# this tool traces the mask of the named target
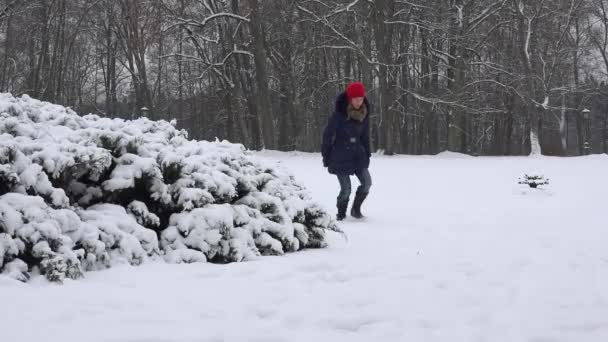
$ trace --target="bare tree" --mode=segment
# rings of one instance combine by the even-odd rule
[[[318,151],[325,122],[333,108],[335,96],[354,80],[364,81],[372,107],[370,120],[373,150],[388,153],[434,154],[446,150],[475,154],[541,154],[568,155],[607,150],[608,126],[606,79],[608,75],[608,2],[604,0],[431,0],[392,0],[372,1],[350,0],[278,0],[274,2],[226,0],[0,0],[0,91],[24,94],[112,117],[130,118],[140,116],[145,106],[153,119],[175,119],[197,139],[228,139],[254,149],[268,149]]]

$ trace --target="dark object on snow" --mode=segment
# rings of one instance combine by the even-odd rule
[[[360,184],[357,189],[357,194],[351,210],[351,216],[357,218],[361,218],[360,211],[360,207],[363,201],[369,192],[372,184],[371,176],[368,169],[357,170],[355,174],[359,180]],[[337,199],[338,205],[339,207],[341,202],[347,207],[351,192],[351,181],[349,175],[338,175],[338,179],[340,184],[340,192]]]
[[[531,175],[525,174],[523,181],[521,178],[518,183],[519,184],[526,184],[531,188],[536,188],[540,185],[548,185],[549,183],[549,179],[545,179],[544,176],[540,175]]]
[[[337,216],[337,220],[340,221],[344,220],[346,216],[346,213],[348,205],[348,198],[346,201],[342,201],[338,200],[337,205],[338,212]]]
[[[363,214],[361,212],[361,206],[362,204],[365,200],[368,194],[368,193],[361,192],[357,192],[351,210],[351,216],[358,219],[364,218]]]

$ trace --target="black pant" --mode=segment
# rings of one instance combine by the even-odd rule
[[[340,185],[341,190],[338,197],[338,202],[348,202],[351,192],[351,181],[349,175],[337,175]],[[368,193],[371,187],[372,183],[371,176],[367,168],[356,171],[356,176],[360,183],[359,187],[357,188],[357,192],[364,193]]]

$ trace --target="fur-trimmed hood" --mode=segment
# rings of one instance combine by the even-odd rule
[[[346,116],[347,114],[348,103],[348,99],[346,93],[347,92],[341,92],[336,98],[335,103],[335,107],[334,111],[337,113],[340,113]],[[368,119],[371,112],[370,104],[366,97],[364,97],[364,104],[366,107],[367,113],[367,117]]]

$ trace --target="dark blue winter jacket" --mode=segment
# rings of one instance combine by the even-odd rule
[[[367,114],[362,122],[355,120],[349,119],[347,113],[348,101],[345,91],[337,96],[335,103],[335,109],[329,120],[323,134],[322,153],[324,166],[328,167],[328,171],[332,174],[345,175],[354,175],[358,170],[369,168],[371,154],[370,150],[369,131],[369,118],[371,111],[370,104],[365,97],[364,104],[367,109]]]

